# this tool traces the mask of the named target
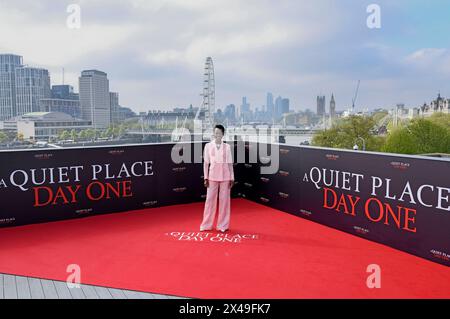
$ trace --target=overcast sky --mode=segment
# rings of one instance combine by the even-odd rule
[[[353,0],[164,0],[88,0],[72,1],[30,0],[0,0],[0,52],[23,55],[25,64],[49,68],[53,85],[62,82],[61,69],[65,67],[65,83],[73,85],[78,91],[78,77],[82,69],[97,69],[107,72],[110,83],[110,90],[119,92],[121,105],[130,107],[136,111],[145,111],[151,108],[170,109],[176,106],[200,105],[204,63],[207,56],[213,57],[216,79],[216,105],[221,108],[230,103],[240,105],[242,96],[247,96],[252,108],[265,104],[266,91],[289,98],[293,109],[315,108],[317,94],[321,93],[327,96],[327,109],[330,96],[334,91],[338,111],[350,106],[358,78],[362,81],[356,108],[390,107],[398,103],[404,103],[408,106],[417,106],[430,101],[440,91],[442,95],[450,98],[450,0],[397,0],[375,1]],[[67,6],[73,3],[79,4],[81,9],[81,29],[67,28]],[[377,3],[381,9],[381,29],[367,28],[367,5]]]

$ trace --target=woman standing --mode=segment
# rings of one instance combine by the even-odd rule
[[[219,197],[219,212],[217,224],[217,230],[224,232],[228,230],[230,221],[230,196],[231,188],[234,184],[234,175],[233,162],[230,145],[222,141],[226,129],[221,125],[214,126],[214,139],[205,145],[204,152],[204,184],[207,189],[207,194],[205,203],[203,220],[200,226],[200,231],[208,230],[212,230],[217,204],[217,197]]]

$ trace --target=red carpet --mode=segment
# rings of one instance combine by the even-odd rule
[[[238,243],[219,241],[220,237],[209,238],[202,240],[178,240],[166,232],[196,232],[202,217],[203,203],[188,204],[99,216],[67,221],[0,229],[1,246],[0,253],[0,272],[58,280],[67,280],[66,266],[70,264],[78,264],[81,268],[81,283],[151,292],[201,298],[450,298],[450,271],[447,267],[284,213],[244,199],[233,199],[232,204],[231,230],[227,235],[257,235],[258,238],[244,238]],[[370,264],[378,264],[381,268],[381,289],[369,289],[366,285],[366,267]]]

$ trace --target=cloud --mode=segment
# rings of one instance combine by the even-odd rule
[[[132,24],[122,25],[112,24],[106,25],[83,23],[82,19],[81,29],[71,29],[67,27],[66,22],[68,14],[64,10],[59,14],[58,19],[54,18],[41,19],[27,12],[9,8],[9,10],[0,10],[0,37],[1,39],[0,50],[12,52],[23,55],[25,62],[50,67],[63,66],[83,56],[90,55],[99,50],[111,50],[117,47],[125,41],[131,34],[137,30],[137,26]]]
[[[431,71],[445,75],[450,76],[450,49],[446,48],[423,48],[412,53],[405,57],[405,62],[406,64],[420,71]]]
[[[66,7],[71,1],[29,0],[20,1],[0,0],[0,51],[23,54],[25,63],[47,67],[52,73],[52,82],[60,82],[60,71],[63,66],[66,70],[66,81],[77,87],[79,74],[83,69],[96,68],[108,73],[111,89],[119,92],[122,104],[144,112],[150,105],[168,109],[176,106],[202,103],[199,94],[202,87],[204,62],[207,56],[213,56],[216,74],[216,101],[218,108],[231,103],[239,105],[242,96],[247,96],[254,107],[264,104],[266,91],[289,97],[294,108],[315,108],[315,96],[319,93],[330,95],[333,91],[338,101],[338,110],[351,102],[357,79],[362,80],[359,105],[375,107],[401,102],[415,104],[429,98],[441,83],[448,83],[450,69],[449,48],[427,49],[426,25],[412,25],[408,20],[409,12],[415,8],[420,11],[420,4],[400,0],[394,4],[390,1],[380,0],[383,27],[377,31],[366,27],[366,7],[372,1],[327,0],[313,1],[279,0],[79,0],[82,17],[82,26],[79,30],[66,28]],[[427,10],[427,16],[418,15],[424,20],[433,21]]]

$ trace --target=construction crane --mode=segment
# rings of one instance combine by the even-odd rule
[[[357,97],[359,89],[360,84],[360,80],[358,80],[358,81],[354,97],[352,101],[352,114],[354,114],[355,104]]]

